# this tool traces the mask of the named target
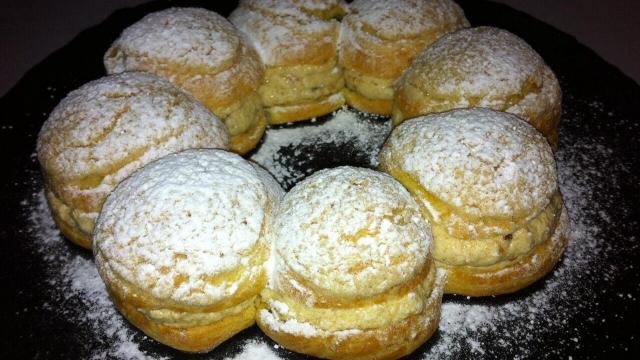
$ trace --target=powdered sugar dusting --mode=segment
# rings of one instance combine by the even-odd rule
[[[458,31],[444,36],[422,52],[405,72],[396,84],[397,97],[410,99],[406,109],[401,108],[398,110],[411,112],[418,108],[420,112],[438,112],[456,108],[473,107],[485,107],[513,113],[525,119],[545,118],[560,112],[561,93],[558,81],[553,73],[538,54],[523,40],[505,30],[489,27],[478,27]]]
[[[272,349],[270,346],[263,342],[258,341],[254,340],[250,340],[243,344],[242,348],[242,352],[232,357],[228,357],[223,360],[277,360],[281,359]]]
[[[363,31],[363,27],[374,30],[375,35],[385,39],[408,38],[419,36],[424,32],[453,27],[453,24],[468,25],[461,8],[451,0],[409,0],[379,1],[357,0],[350,4],[350,14],[344,18],[343,24],[357,31]]]
[[[208,66],[215,69],[222,70],[230,65],[233,60],[237,55],[241,40],[239,33],[225,18],[214,12],[199,8],[172,8],[149,14],[123,31],[121,35],[114,43],[105,56],[105,64],[109,71],[117,73],[137,68],[139,64],[154,58],[170,63],[186,66]]]
[[[142,72],[131,72],[108,76],[90,82],[71,92],[56,106],[40,131],[37,148],[39,161],[48,176],[59,183],[58,188],[76,197],[83,197],[82,202],[90,204],[91,210],[98,211],[108,193],[121,181],[143,165],[170,153],[189,148],[205,147],[214,148],[228,148],[228,133],[223,123],[194,98],[184,93],[167,81]],[[95,184],[79,186],[77,182],[95,178]]]
[[[581,317],[579,321],[591,327],[606,321],[611,314],[600,308],[597,300],[601,292],[607,295],[610,289],[602,286],[602,276],[609,280],[615,276],[607,264],[608,260],[618,252],[631,250],[619,248],[603,235],[614,221],[607,213],[616,206],[618,185],[615,179],[628,174],[624,167],[612,155],[612,150],[596,139],[573,136],[571,131],[583,125],[579,116],[565,120],[565,128],[570,131],[561,135],[561,148],[557,154],[558,172],[560,187],[571,222],[569,235],[570,241],[563,259],[550,277],[514,298],[476,299],[448,296],[443,303],[439,338],[424,355],[424,359],[457,357],[463,354],[474,357],[483,356],[491,358],[518,358],[543,357],[556,358],[567,352],[566,348],[579,348],[582,342],[589,341],[578,328],[568,328],[568,324],[575,324],[577,315]],[[617,344],[612,344],[612,349],[619,349]]]
[[[48,269],[49,278],[44,289],[49,294],[49,301],[41,305],[40,311],[72,319],[75,325],[92,334],[93,343],[87,344],[86,348],[77,349],[77,355],[85,358],[96,359],[116,358],[125,360],[168,359],[162,356],[150,356],[140,349],[140,342],[144,336],[130,326],[119,314],[112,304],[105,287],[93,262],[86,252],[75,254],[68,248],[72,246],[61,235],[51,216],[43,191],[39,191],[28,198],[30,231],[34,241],[35,253],[41,257]]]
[[[284,198],[274,218],[273,240],[277,257],[286,264],[283,271],[291,271],[315,287],[333,292],[338,296],[371,296],[379,294],[414,277],[423,267],[430,250],[431,234],[429,224],[422,218],[417,204],[405,188],[390,176],[372,170],[352,167],[339,167],[317,172],[294,187]]]
[[[612,227],[633,228],[637,223],[619,223],[613,210],[624,212],[619,192],[621,179],[637,180],[636,175],[629,174],[610,147],[592,131],[584,127],[592,121],[584,121],[584,117],[608,119],[603,126],[615,121],[625,121],[601,103],[588,100],[578,107],[589,111],[578,115],[572,108],[564,121],[560,150],[557,154],[558,179],[571,220],[570,244],[562,261],[548,278],[517,295],[484,299],[468,299],[460,297],[445,296],[439,332],[423,347],[418,350],[417,358],[432,359],[463,358],[555,358],[571,354],[571,350],[590,346],[592,334],[573,327],[585,326],[591,328],[613,321],[637,301],[633,293],[614,292],[607,284],[616,280],[622,271],[634,271],[627,254],[638,249],[629,245],[635,241],[615,242],[610,236]],[[42,290],[47,293],[47,303],[36,308],[45,316],[66,318],[87,333],[89,340],[74,349],[81,357],[101,359],[108,358],[132,359],[169,357],[167,349],[148,339],[119,316],[111,304],[89,257],[62,239],[52,221],[42,193],[39,174],[35,171],[29,174],[29,181],[33,179],[36,193],[22,201],[29,221],[34,256],[47,268]],[[312,140],[302,134],[316,127],[323,129],[314,134],[317,147],[322,148],[324,138],[332,146],[336,145],[333,132],[339,133],[337,145],[360,147],[369,151],[372,159],[377,155],[377,147],[361,147],[360,141],[367,145],[365,133],[375,139],[374,123],[359,123],[356,117],[354,127],[361,130],[370,124],[372,129],[354,134],[344,127],[320,122],[310,127],[286,127],[269,130],[276,136],[280,131],[294,135],[292,140],[280,139],[280,144],[294,150],[294,140],[302,140],[301,148],[312,145]],[[231,340],[233,353],[213,352],[204,357],[242,360],[260,358],[268,359],[291,358],[292,354],[280,348],[255,330],[246,340]],[[285,169],[295,176],[304,172],[281,158],[280,149],[272,141],[271,146],[260,149],[263,158],[278,159],[277,169]],[[620,309],[601,308],[600,299],[618,297]],[[624,351],[630,340],[619,339],[608,342],[612,350]],[[280,181],[293,183],[297,180],[281,175]],[[568,96],[568,103],[580,102]]]
[[[251,159],[265,167],[285,189],[289,189],[295,184],[313,172],[321,168],[316,163],[320,161],[324,163],[336,160],[335,166],[342,165],[354,165],[370,167],[376,167],[378,163],[378,153],[391,129],[391,122],[344,107],[316,122],[314,119],[306,123],[298,123],[291,126],[272,128],[267,131],[262,143],[255,153],[251,155]],[[340,159],[349,159],[350,163],[346,163]]]
[[[544,137],[531,126],[513,115],[486,109],[463,109],[416,118],[403,123],[392,132],[380,155],[386,166],[394,166],[416,178],[424,188],[448,204],[474,216],[529,216],[537,213],[547,205],[550,197],[557,189],[555,165],[551,149]]]
[[[313,14],[314,10],[326,10],[332,7],[341,7],[340,2],[257,1],[242,1],[239,7],[235,9],[229,17],[230,21],[246,35],[258,52],[266,66],[286,64],[294,59],[305,59],[312,62],[305,53],[310,49],[321,47],[331,48],[335,54],[339,29],[339,24],[335,19],[326,20]]]
[[[98,219],[94,233],[94,248],[102,275],[111,278],[111,272],[150,293],[158,299],[170,299],[179,304],[208,305],[231,297],[237,289],[237,283],[259,271],[249,267],[247,254],[259,240],[271,215],[269,211],[283,194],[274,180],[265,185],[261,178],[267,174],[257,172],[251,164],[237,155],[222,150],[196,149],[167,156],[145,167],[121,183],[108,198]],[[244,274],[234,281],[213,283],[202,280],[207,276],[212,276],[241,267],[247,267]],[[181,278],[180,286],[176,286],[175,278]],[[266,185],[271,185],[275,188],[267,191]]]

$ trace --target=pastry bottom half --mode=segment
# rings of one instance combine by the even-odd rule
[[[393,104],[393,79],[373,76],[355,69],[345,69],[345,80],[346,86],[344,91],[347,104],[361,111],[381,115],[391,115]]]
[[[149,336],[162,343],[176,349],[187,352],[201,353],[209,351],[239,332],[255,323],[256,308],[253,302],[240,310],[239,312],[228,315],[219,320],[207,324],[190,326],[173,326],[154,321],[149,318],[139,309],[113,291],[109,291],[110,295],[115,306],[126,319]]]
[[[512,259],[487,266],[453,266],[436,260],[436,265],[440,268],[446,270],[448,275],[444,293],[449,293],[470,296],[482,296],[497,295],[515,292],[528,286],[537,281],[551,271],[562,256],[568,244],[568,237],[567,233],[569,220],[566,209],[563,208],[557,227],[550,238],[534,247],[530,252]]]
[[[403,318],[385,323],[381,326],[344,329],[322,329],[316,324],[298,321],[294,318],[282,318],[278,310],[274,306],[261,301],[258,306],[258,311],[256,321],[261,330],[279,344],[292,351],[329,359],[395,359],[411,353],[431,337],[438,327],[445,272],[436,270],[432,264],[429,274],[429,290],[422,300],[422,309]],[[358,312],[367,310],[355,308],[347,310],[355,317],[359,317]],[[388,310],[390,315],[396,311]]]
[[[265,132],[267,124],[266,116],[262,115],[258,118],[257,118],[253,125],[244,132],[237,134],[231,136],[230,143],[230,150],[242,155],[249,152],[255,148],[262,138]]]
[[[345,102],[342,92],[340,92],[316,101],[292,105],[274,106],[266,108],[269,118],[269,124],[282,124],[297,121],[305,120],[328,114],[340,108]]]
[[[346,103],[351,106],[359,110],[364,112],[377,114],[382,115],[387,115],[391,114],[392,109],[393,101],[388,99],[377,99],[369,98],[351,89],[345,88],[344,92],[345,96]]]
[[[260,247],[246,256],[252,259],[250,264],[216,275],[207,281],[212,284],[226,284],[222,291],[226,292],[231,289],[232,293],[211,304],[194,304],[177,302],[170,297],[163,299],[158,299],[148,290],[135,285],[112,270],[114,260],[107,261],[100,248],[93,249],[96,265],[116,308],[128,321],[152,338],[159,342],[181,351],[199,353],[209,351],[239,332],[255,323],[258,292],[266,282],[265,271],[251,272],[262,260],[265,253],[264,248]]]
[[[55,195],[51,190],[45,188],[46,197],[54,220],[64,236],[72,242],[87,249],[92,249],[91,235],[95,222],[95,216],[91,213],[86,213],[80,210],[71,208]]]

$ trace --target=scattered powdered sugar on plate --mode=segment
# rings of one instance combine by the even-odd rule
[[[576,135],[584,125],[580,116],[608,116],[604,105],[597,114],[581,115],[570,114],[564,121],[560,151],[556,154],[560,184],[571,219],[570,244],[562,261],[550,276],[521,293],[502,297],[475,299],[445,295],[439,332],[413,355],[418,359],[459,358],[506,358],[559,357],[589,344],[591,334],[581,332],[580,325],[595,327],[617,315],[599,304],[605,297],[616,296],[631,304],[636,300],[632,293],[609,294],[605,285],[633,266],[623,257],[624,251],[632,251],[609,238],[613,226],[636,226],[622,223],[615,216],[620,199],[618,179],[631,176],[609,147],[595,135]],[[46,268],[43,291],[47,293],[47,302],[41,305],[44,315],[66,319],[86,333],[86,339],[80,342],[79,357],[97,359],[126,359],[169,358],[175,353],[150,339],[127,323],[114,309],[88,252],[77,249],[63,239],[54,224],[44,198],[39,175],[34,171],[31,176],[34,181],[34,193],[23,202],[29,221],[34,256],[39,257]],[[344,109],[316,122],[270,128],[260,148],[251,157],[267,168],[287,188],[321,167],[344,165],[347,158],[354,165],[374,167],[377,163],[377,153],[390,128],[388,121],[367,118],[359,113]],[[205,357],[233,360],[298,358],[253,328],[227,342]],[[618,349],[615,341],[611,341],[612,349]],[[581,110],[590,107],[583,104]]]
[[[247,340],[242,346],[242,352],[232,357],[228,357],[223,360],[258,360],[256,359],[265,360],[278,360],[282,358],[277,355],[267,343],[256,340]]]
[[[31,225],[30,229],[37,254],[41,256],[47,268],[50,277],[46,280],[50,301],[42,305],[43,309],[57,315],[72,319],[79,326],[93,333],[90,337],[101,344],[87,344],[86,354],[79,350],[80,354],[92,359],[104,359],[115,358],[131,360],[146,359],[151,358],[139,349],[139,338],[145,337],[135,332],[118,313],[112,304],[105,287],[88,252],[83,256],[69,252],[68,245],[54,223],[43,192],[32,194],[29,219]]]
[[[307,176],[331,163],[336,162],[334,166],[343,165],[350,165],[368,167],[376,167],[378,163],[378,152],[391,130],[391,123],[379,117],[343,107],[331,114],[316,120],[271,128],[266,134],[262,143],[250,158],[270,171],[284,188],[288,189]],[[344,159],[350,159],[349,163],[345,163]],[[319,163],[324,164],[320,168]]]

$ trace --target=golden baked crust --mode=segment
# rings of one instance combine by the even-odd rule
[[[110,76],[91,82],[68,94],[52,112],[39,133],[37,151],[45,180],[46,195],[55,220],[66,237],[81,246],[91,248],[91,234],[95,220],[108,194],[119,182],[144,165],[169,153],[195,147],[228,148],[228,134],[222,122],[192,97],[179,90],[169,82],[148,74],[133,72]]]
[[[231,137],[230,148],[239,154],[243,155],[255,148],[262,138],[266,130],[267,122],[266,117],[264,115],[257,119],[255,124],[244,132]]]
[[[216,347],[223,342],[242,330],[247,328],[254,324],[255,320],[255,306],[247,306],[239,313],[225,317],[218,321],[204,325],[188,327],[174,327],[165,325],[152,321],[148,318],[134,306],[112,291],[109,291],[113,303],[123,316],[135,326],[143,331],[144,333],[160,342],[176,349],[188,352],[206,352]]]
[[[246,153],[257,141],[246,141],[247,133],[252,134],[252,139],[258,136],[264,114],[260,100],[256,93],[263,80],[263,67],[257,54],[244,38],[226,19],[215,13],[204,9],[186,8],[172,8],[148,15],[125,30],[105,54],[104,63],[108,74],[136,70],[149,72],[167,79],[194,96],[225,122],[232,138],[231,149],[236,152]]]
[[[261,292],[256,321],[262,330],[280,344],[291,350],[332,359],[363,359],[396,358],[410,353],[433,334],[439,320],[439,309],[444,281],[444,272],[438,273],[430,254],[430,233],[428,223],[420,216],[419,207],[405,189],[389,176],[367,169],[342,167],[318,172],[298,184],[285,196],[274,218],[272,235],[273,245],[268,286]]]
[[[45,193],[54,221],[64,236],[72,242],[87,249],[91,249],[91,231],[93,230],[94,218],[91,214],[82,214],[82,210],[72,208],[63,203],[45,184]],[[80,220],[85,218],[85,222]]]
[[[421,312],[410,315],[398,321],[392,322],[380,327],[353,331],[325,331],[319,330],[309,335],[298,335],[280,328],[283,323],[273,322],[274,314],[270,313],[268,305],[262,301],[258,306],[257,324],[266,335],[290,350],[328,359],[396,359],[411,353],[429,339],[437,329],[440,318],[440,310],[444,278],[444,273],[436,274],[435,267],[430,259],[430,272],[428,273],[431,291],[424,294],[425,299],[424,306]],[[365,307],[359,309],[354,306],[353,311],[366,311]],[[384,297],[376,301],[384,302]]]
[[[260,94],[269,115],[269,123],[274,124],[308,119],[328,113],[340,107],[344,102],[342,95],[338,96],[344,86],[344,79],[337,60],[337,46],[339,31],[339,23],[336,19],[340,18],[346,11],[345,5],[340,1],[316,1],[312,3],[290,0],[288,1],[241,1],[239,6],[229,17],[230,21],[240,29],[250,40],[265,65],[265,79],[260,89]]]
[[[563,211],[562,197],[558,191],[554,160],[548,143],[534,128],[513,115],[485,109],[471,109],[447,112],[413,119],[402,124],[393,131],[380,153],[380,167],[399,181],[411,192],[421,206],[423,214],[432,224],[436,265],[448,271],[450,275],[444,291],[473,296],[495,295],[515,291],[527,286],[547,273],[559,259],[566,246],[567,219]]]
[[[110,195],[97,222],[93,238],[96,265],[116,306],[126,318],[156,340],[183,351],[196,352],[208,351],[236,333],[254,323],[257,295],[267,281],[265,267],[270,247],[266,237],[272,213],[284,191],[266,171],[234,154],[219,150],[197,149],[167,156],[143,168],[121,183]]]
[[[393,123],[397,125],[403,121],[417,116],[446,111],[457,108],[484,107],[512,113],[526,120],[545,136],[554,148],[557,144],[557,128],[561,114],[561,90],[554,74],[535,51],[520,38],[504,30],[488,27],[479,27],[459,31],[446,35],[422,52],[409,67],[395,85],[393,116]]]
[[[364,96],[359,93],[348,88],[345,88],[344,91],[345,102],[351,106],[362,111],[371,113],[380,114],[390,114],[392,110],[393,104],[393,100],[383,99],[374,99],[368,98]]]
[[[393,97],[393,83],[409,65],[416,54],[445,34],[469,25],[460,7],[451,0],[429,0],[384,2],[367,0],[357,0],[349,5],[350,12],[343,18],[340,45],[340,64],[344,67],[347,91],[346,98],[348,104],[362,111],[386,115],[391,114],[391,105]]]
[[[267,109],[271,125],[272,124],[280,124],[292,122],[302,119],[310,119],[320,115],[329,113],[340,108],[344,103],[344,99],[341,93],[337,93],[337,94],[308,103],[304,103],[296,105],[280,106],[274,106]]]

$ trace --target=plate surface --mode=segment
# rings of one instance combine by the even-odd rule
[[[571,244],[562,262],[551,275],[519,294],[485,299],[445,296],[440,331],[410,358],[597,358],[622,353],[627,357],[640,351],[638,334],[640,283],[640,249],[638,242],[640,123],[640,87],[571,37],[511,8],[487,1],[459,1],[472,25],[500,26],[522,37],[538,51],[560,78],[564,96],[564,108],[558,164],[560,182],[572,220]],[[165,358],[186,357],[219,358],[238,356],[249,358],[272,356],[295,359],[305,357],[280,349],[253,326],[206,355],[187,355],[158,344],[125,322],[110,304],[88,252],[78,248],[61,238],[52,224],[42,198],[42,181],[34,154],[37,132],[51,110],[68,92],[93,79],[103,76],[102,55],[123,29],[147,13],[176,4],[170,1],[160,1],[116,12],[103,23],[86,31],[31,70],[0,102],[0,141],[3,151],[1,158],[3,173],[0,214],[0,256],[3,290],[1,319],[5,327],[0,346],[0,358]],[[318,121],[270,129],[268,136],[251,158],[263,163],[287,188],[317,169],[342,165],[375,166],[375,153],[389,128],[388,121],[346,110]],[[202,1],[190,1],[178,3],[208,7],[226,16],[234,6]]]

